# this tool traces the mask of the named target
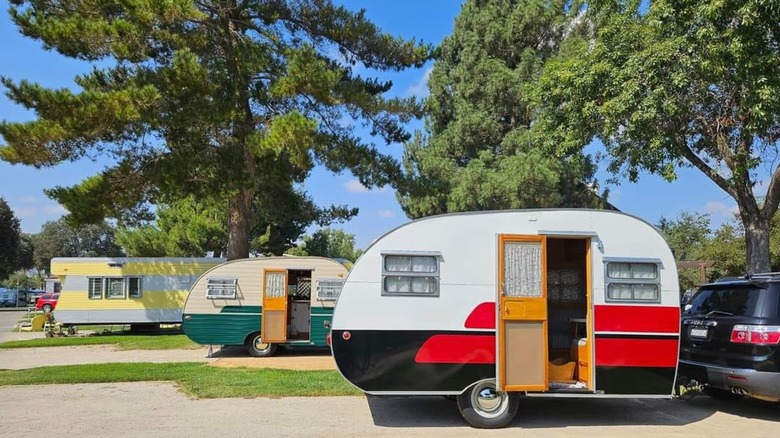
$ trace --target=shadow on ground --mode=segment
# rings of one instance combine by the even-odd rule
[[[305,348],[300,347],[293,349],[279,348],[273,356],[296,357],[302,356],[313,357],[330,356],[331,354],[329,349],[319,348]],[[245,346],[223,346],[221,347],[214,347],[211,357],[214,358],[229,358],[250,357]],[[258,360],[262,360],[264,358],[257,358]]]
[[[701,421],[720,411],[743,417],[771,421],[780,421],[780,404],[746,398],[742,400],[729,402],[715,400],[703,395],[698,395],[687,399],[589,399],[525,397],[521,401],[517,416],[510,426],[528,429],[558,428],[568,426],[593,427],[614,426],[680,426]],[[466,424],[459,413],[456,402],[440,396],[403,397],[397,396],[367,396],[367,402],[375,425],[387,427],[460,427]]]

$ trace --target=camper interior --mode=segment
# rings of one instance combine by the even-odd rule
[[[287,338],[292,341],[308,341],[310,338],[310,319],[311,305],[312,283],[312,270],[287,270],[288,277],[287,281],[288,287],[287,295],[288,305],[288,329]]]
[[[591,292],[588,268],[588,254],[590,238],[559,238],[547,237],[547,294],[548,334],[549,386],[551,391],[587,391],[592,388],[590,374],[591,368],[589,330],[590,325],[588,307]]]

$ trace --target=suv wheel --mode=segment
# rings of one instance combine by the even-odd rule
[[[724,389],[716,388],[709,386],[705,386],[702,390],[703,393],[713,398],[721,400],[737,400],[742,398],[743,396],[742,394],[738,394]]]

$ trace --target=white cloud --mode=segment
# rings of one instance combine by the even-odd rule
[[[378,210],[377,215],[382,218],[391,218],[396,216],[395,212],[391,210],[387,209],[382,209]]]
[[[63,215],[68,213],[68,210],[61,205],[57,204],[58,205],[53,205],[47,206],[42,209],[42,212],[47,215]]]
[[[718,215],[730,215],[739,211],[736,205],[729,205],[723,202],[717,201],[710,201],[705,204],[704,208],[704,212],[709,214]]]
[[[28,195],[29,196],[25,196],[20,199],[20,202],[24,204],[33,204],[37,203],[38,199],[34,196]]]
[[[21,219],[30,218],[37,216],[39,209],[36,207],[12,207],[13,212],[15,216]]]
[[[405,95],[408,97],[413,97],[424,98],[428,96],[429,92],[427,85],[429,79],[432,72],[433,67],[428,67],[424,72],[422,77],[418,81],[418,82],[411,86],[407,89]]]
[[[348,191],[352,193],[361,193],[369,191],[369,189],[363,185],[357,180],[353,179],[343,184],[342,187]]]

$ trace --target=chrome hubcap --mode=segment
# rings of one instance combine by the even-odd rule
[[[484,413],[489,415],[496,413],[502,409],[502,403],[505,397],[505,394],[499,391],[490,383],[483,383],[476,386],[472,391],[472,405]]]
[[[269,348],[270,344],[266,343],[263,343],[261,337],[260,339],[259,337],[255,339],[254,346],[256,350],[261,351],[266,350]]]

